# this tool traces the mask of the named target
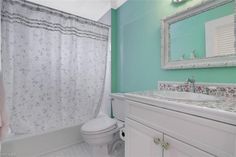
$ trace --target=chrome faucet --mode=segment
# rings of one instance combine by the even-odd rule
[[[191,83],[191,92],[195,93],[195,82],[196,82],[193,76],[192,78],[188,78],[186,81],[186,83],[189,83],[187,84]]]

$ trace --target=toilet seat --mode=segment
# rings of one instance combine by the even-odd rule
[[[114,119],[109,118],[111,117],[106,116],[103,116],[96,118],[85,123],[81,128],[81,132],[84,134],[90,135],[99,134],[103,133],[108,132],[117,128],[117,121]]]

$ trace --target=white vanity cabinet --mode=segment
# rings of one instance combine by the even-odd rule
[[[213,157],[215,156],[209,154],[190,145],[182,142],[162,133],[159,132],[153,129],[149,128],[144,125],[140,124],[139,123],[129,119],[127,119],[126,126],[126,157]]]
[[[164,149],[164,153],[163,156],[166,157],[214,157],[214,156],[195,147],[189,144],[184,143],[167,135],[164,135],[164,142],[169,144],[169,148]]]
[[[125,156],[128,157],[236,157],[236,126],[205,118],[183,112],[161,107],[156,104],[149,104],[128,99],[128,112],[126,120],[126,133]]]
[[[126,157],[162,157],[163,150],[160,146],[161,139],[163,138],[163,134],[157,131],[140,124],[135,122],[131,120],[127,120],[126,123],[126,137],[128,137],[125,144],[126,146]]]

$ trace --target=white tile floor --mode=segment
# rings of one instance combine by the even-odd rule
[[[82,144],[77,144],[67,148],[54,152],[40,156],[41,157],[91,157],[91,156],[88,145],[85,143],[80,143]]]
[[[84,143],[80,143],[82,144],[77,144],[67,148],[65,148],[61,150],[50,153],[43,155],[39,156],[42,157],[91,157],[90,149],[89,148],[88,144]],[[115,151],[111,156],[112,157],[124,157],[124,144],[122,147],[118,148],[119,149]]]

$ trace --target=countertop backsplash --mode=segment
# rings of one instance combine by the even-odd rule
[[[204,83],[199,82],[195,83],[195,92],[197,93],[208,94],[206,95],[220,96],[232,98],[236,98],[236,84],[218,83]],[[191,90],[191,84],[189,84],[184,82],[180,82],[162,81],[158,81],[158,90],[176,91],[183,92],[190,92]]]

